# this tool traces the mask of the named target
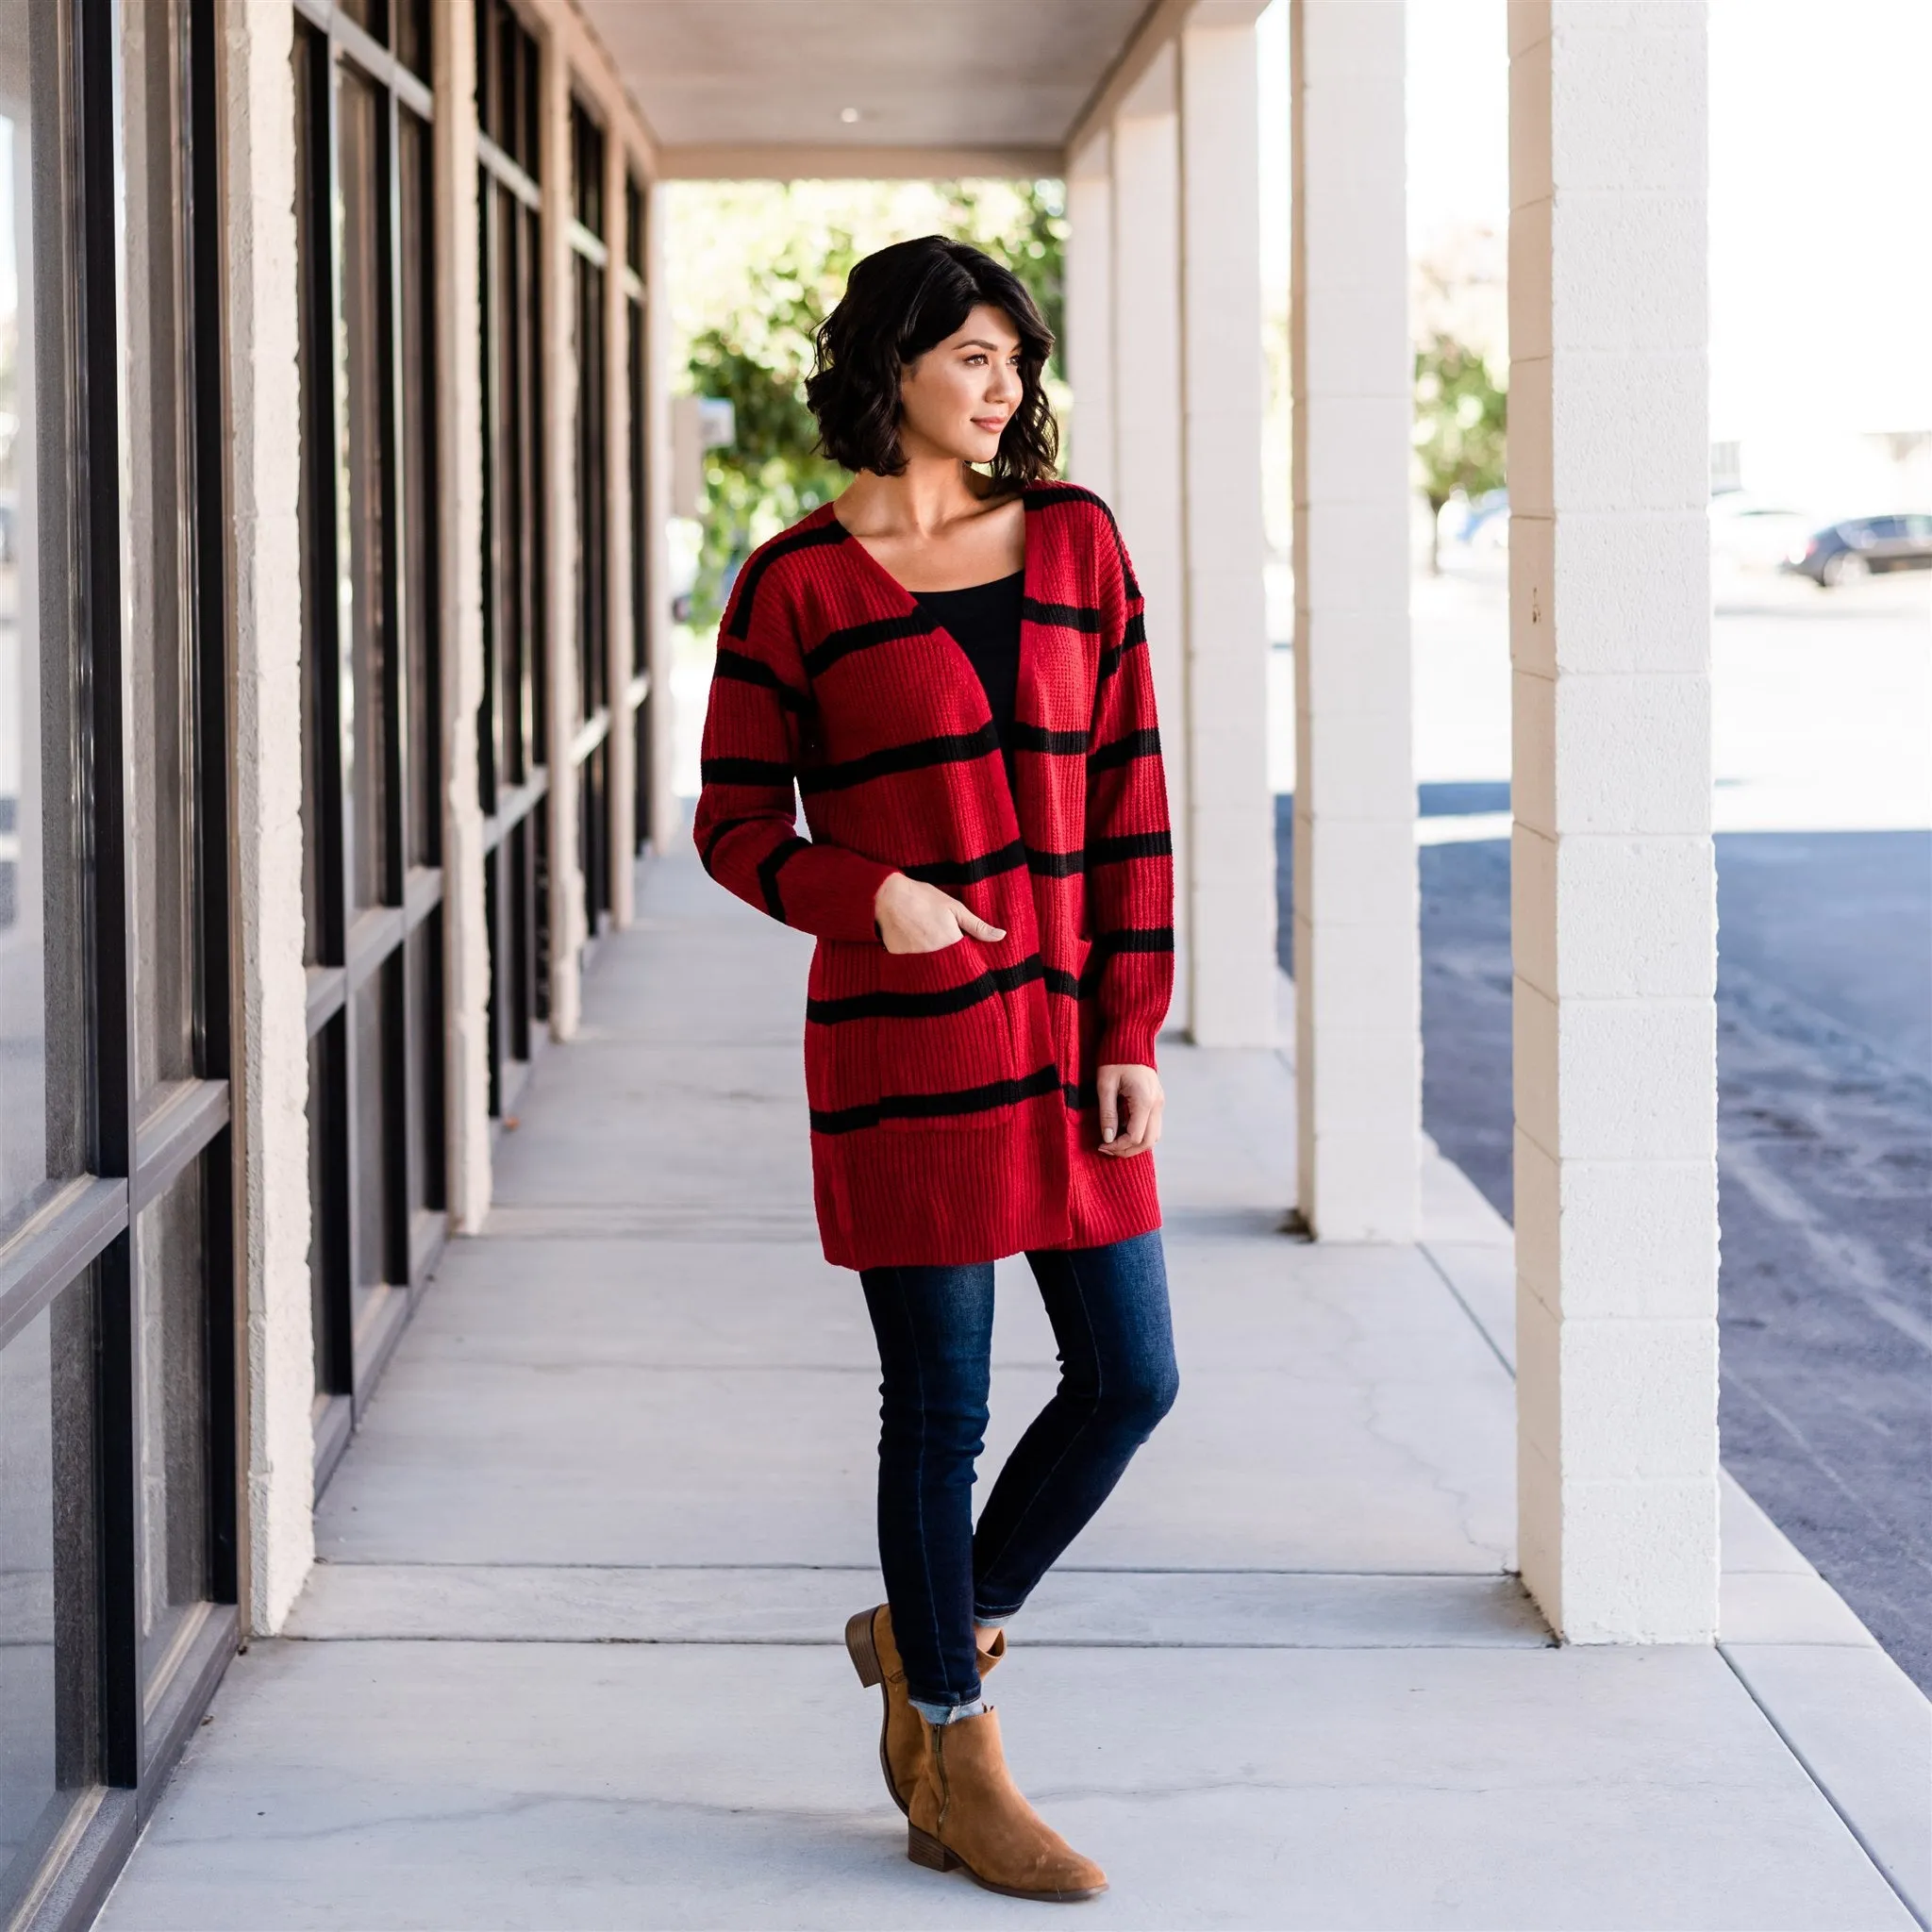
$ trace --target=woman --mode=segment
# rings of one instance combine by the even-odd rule
[[[695,842],[711,875],[758,908],[818,937],[807,1005],[806,1057],[817,1209],[826,1258],[859,1272],[883,1366],[877,1533],[889,1603],[852,1618],[846,1641],[863,1683],[883,1688],[882,1766],[917,1861],[1025,1898],[1090,1898],[1107,1880],[1041,1822],[1012,1784],[981,1680],[1004,1650],[1003,1626],[1099,1506],[1174,1397],[1176,1383],[1152,1159],[1164,1101],[1153,1047],[1173,984],[1171,841],[1140,593],[1111,515],[1093,494],[1052,480],[1058,436],[1041,382],[1052,339],[1024,285],[983,253],[934,236],[863,259],[821,331],[808,394],[826,453],[855,475],[845,492],[754,553],[740,574],[723,624],[705,735]],[[1060,1385],[1007,1461],[974,1531],[971,1492],[988,1411],[994,1258],[1025,1253],[1059,1343]],[[812,838],[795,834],[794,783]]]

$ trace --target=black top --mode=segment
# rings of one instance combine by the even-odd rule
[[[1012,741],[1017,692],[1024,574],[1023,569],[1004,578],[961,589],[913,593],[923,612],[946,630],[969,658],[984,689],[1011,786],[1014,773]]]

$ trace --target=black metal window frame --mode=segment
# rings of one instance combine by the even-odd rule
[[[630,541],[630,641],[628,683],[625,694],[634,735],[633,853],[640,854],[652,844],[658,829],[653,823],[653,698],[649,659],[651,574],[648,537],[647,372],[648,368],[647,291],[643,273],[647,207],[644,188],[634,174],[626,171],[625,182],[623,292],[625,327],[624,349],[627,402],[628,525]]]
[[[303,418],[306,543],[313,587],[305,601],[304,676],[314,824],[304,826],[314,874],[308,989],[316,1357],[315,1495],[324,1491],[446,1241],[443,879],[440,801],[441,708],[435,474],[434,218],[429,139],[437,104],[402,47],[412,38],[417,64],[427,66],[428,10],[417,2],[371,15],[397,50],[327,0],[293,0],[306,163],[301,299],[306,308]],[[342,98],[346,87],[375,92],[376,243],[354,264],[345,262]],[[374,644],[363,674],[377,719],[354,719],[357,638],[341,614],[358,595],[348,505],[358,454],[375,473]],[[375,290],[374,421],[366,449],[349,447],[346,279],[352,269]],[[350,775],[374,741],[378,810],[359,819]],[[358,877],[357,837],[373,841],[375,876]]]
[[[495,1123],[514,1122],[519,1094],[542,1043],[549,1012],[549,937],[552,913],[548,798],[549,639],[546,608],[543,320],[544,291],[540,117],[541,47],[510,0],[476,0],[480,348],[484,415],[483,697],[478,715],[478,785],[483,824],[485,917],[490,960],[487,1063],[490,1114]]]
[[[578,716],[569,753],[577,774],[579,856],[588,931],[593,942],[609,920],[615,890],[610,739],[613,718],[610,669],[608,401],[610,356],[606,295],[612,251],[607,236],[607,132],[592,108],[573,92],[569,108],[573,215],[569,225],[575,380],[575,605]]]
[[[50,22],[66,206],[58,305],[64,326],[41,348],[42,388],[56,359],[72,414],[66,514],[41,540],[65,551],[76,710],[67,799],[78,817],[83,863],[86,1168],[48,1193],[0,1245],[0,1352],[57,1307],[83,1312],[89,1359],[63,1365],[83,1383],[90,1419],[85,1472],[68,1468],[58,1509],[84,1523],[87,1652],[59,1720],[61,1817],[0,1872],[0,1908],[11,1925],[50,1928],[90,1924],[236,1647],[239,1634],[237,1349],[230,1074],[227,521],[222,499],[228,448],[223,361],[217,8],[184,4],[169,51],[173,195],[148,238],[173,251],[182,311],[172,359],[186,530],[178,598],[187,850],[191,865],[192,1075],[141,1085],[137,1042],[137,836],[124,630],[121,437],[153,432],[122,413],[125,295],[121,284],[118,10],[69,1]],[[185,1180],[200,1189],[196,1216],[199,1507],[194,1598],[182,1602],[158,1653],[144,1648],[142,1607],[148,1585],[142,1493],[144,1431],[156,1424],[143,1376],[145,1281],[137,1233],[142,1212]],[[38,302],[43,258],[22,291]]]

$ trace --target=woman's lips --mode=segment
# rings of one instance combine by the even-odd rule
[[[1003,430],[1007,419],[1003,417],[981,417],[972,418],[974,425],[983,430],[995,432]]]

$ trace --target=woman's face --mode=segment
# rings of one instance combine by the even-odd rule
[[[1023,398],[1019,337],[1003,309],[982,304],[974,308],[958,331],[908,364],[901,378],[901,448],[906,457],[941,456],[974,464],[991,462],[997,454],[1002,432]]]

